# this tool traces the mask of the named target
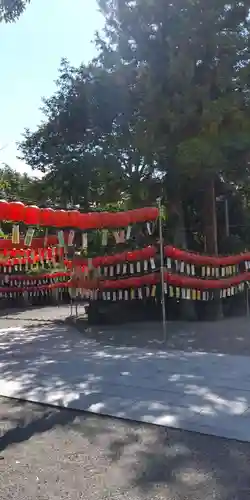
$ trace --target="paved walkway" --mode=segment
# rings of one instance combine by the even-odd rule
[[[44,403],[145,422],[250,442],[250,358],[212,353],[173,351],[167,352],[131,347],[114,347],[101,345],[92,340],[83,339],[76,331],[65,326],[51,324],[44,326],[18,326],[0,329],[0,395]]]

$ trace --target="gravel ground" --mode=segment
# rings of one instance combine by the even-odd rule
[[[40,500],[76,500],[81,499],[102,500],[248,500],[250,488],[250,444],[191,433],[96,416],[31,404],[0,398],[0,500],[30,500],[36,498]],[[237,354],[250,354],[249,322],[244,318],[217,323],[169,323],[167,348],[204,350]],[[148,323],[121,327],[84,329],[84,335],[105,343],[163,348],[160,325]],[[69,312],[69,307],[47,308],[20,312],[11,310],[0,318],[0,329],[9,326],[29,326],[64,320]]]
[[[250,463],[250,445],[186,432],[124,422],[120,420],[92,416],[65,410],[58,410],[41,406],[21,403],[12,400],[0,399],[0,424],[1,428],[0,451],[0,500],[30,500],[36,498],[40,500],[79,500],[127,500],[248,500],[250,487],[249,467]]]

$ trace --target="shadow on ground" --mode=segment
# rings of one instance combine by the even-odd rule
[[[106,476],[107,486],[117,480],[117,487],[122,487],[122,493],[134,488],[141,494],[140,498],[160,498],[184,500],[219,498],[223,500],[245,500],[249,499],[250,480],[249,475],[250,445],[186,432],[171,430],[154,426],[133,424],[103,417],[90,416],[86,414],[67,410],[59,410],[1,399],[0,406],[1,438],[0,442],[1,458],[5,461],[5,452],[10,448],[13,454],[26,442],[40,435],[52,437],[54,430],[61,428],[65,433],[65,437],[74,431],[78,445],[82,442],[82,448],[77,448],[78,453],[93,453],[98,455],[95,464],[98,470],[98,462],[103,455],[107,458],[109,465]],[[163,496],[154,496],[156,491]],[[81,473],[84,477],[84,466]],[[8,429],[4,430],[6,424]]]
[[[85,338],[95,340],[103,345],[128,346],[155,349],[172,349],[188,351],[208,352],[250,356],[250,319],[245,317],[226,319],[215,322],[182,322],[174,321],[167,322],[167,336],[166,341],[163,337],[163,330],[160,322],[134,323],[116,326],[88,326],[87,322],[85,318],[68,318],[66,320],[69,324],[73,325],[83,334]]]
[[[167,339],[163,339],[162,323],[152,321],[105,326],[89,326],[84,315],[85,310],[83,305],[79,306],[79,319],[69,317],[70,307],[66,305],[62,306],[33,307],[26,310],[11,309],[4,311],[0,311],[0,329],[5,327],[21,325],[27,327],[44,323],[66,323],[75,326],[85,339],[95,341],[103,345],[112,345],[118,347],[140,347],[150,349],[173,349],[177,350],[220,353],[236,355],[250,356],[250,319],[246,317],[231,318],[216,322],[188,322],[168,321],[167,326]]]
[[[237,368],[234,358],[227,358],[223,364],[223,355],[200,352],[189,353],[184,351],[154,351],[150,349],[138,349],[99,344],[93,339],[82,338],[74,328],[68,329],[63,325],[47,325],[43,327],[38,325],[0,329],[0,395],[6,396],[78,410],[85,410],[93,413],[112,416],[190,430],[195,430],[209,426],[211,434],[247,440],[249,436],[248,421],[245,417],[245,428],[238,419],[250,406],[250,394],[248,380],[244,385],[241,378],[227,380],[228,374],[232,375]],[[247,377],[249,370],[247,360],[243,368]]]
[[[222,352],[217,339],[223,327],[222,336],[225,345],[232,340],[233,331],[238,343],[244,343],[244,353],[248,354],[248,322],[239,320],[214,324],[188,326],[175,324],[173,330],[168,329],[168,353],[164,352],[164,346],[159,345],[161,332],[159,325],[128,325],[117,328],[84,329],[84,337],[73,329],[68,333],[62,324],[56,327],[52,324],[44,329],[25,316],[18,326],[5,325],[0,332],[0,371],[5,380],[17,385],[19,396],[24,398],[38,390],[40,401],[46,401],[47,395],[54,391],[57,399],[62,405],[75,404],[82,398],[89,407],[110,409],[112,397],[112,386],[121,375],[128,377],[128,382],[124,389],[131,408],[137,410],[141,407],[143,412],[154,411],[159,418],[169,410],[160,405],[151,407],[150,399],[147,395],[149,386],[155,386],[149,375],[146,388],[140,387],[130,401],[129,376],[135,378],[144,362],[150,367],[151,359],[157,357],[159,369],[167,363],[175,366],[175,376],[170,381],[174,392],[179,390],[185,395],[193,391],[198,407],[206,405],[222,422],[231,405],[240,412],[250,404],[243,396],[234,401],[228,401],[218,387],[209,387],[213,374],[207,372],[207,380],[190,377],[187,369],[188,353],[183,352],[176,363],[176,354],[170,350],[176,347],[185,350],[187,346],[199,346],[197,356],[201,356],[205,367],[207,356],[202,341],[214,352]],[[140,498],[153,498],[156,490],[162,493],[158,498],[186,500],[219,498],[223,500],[248,500],[250,487],[249,469],[250,461],[250,445],[233,441],[155,426],[131,423],[75,411],[61,410],[7,400],[0,400],[0,421],[1,431],[0,448],[4,463],[5,452],[30,442],[37,436],[47,436],[56,429],[63,429],[66,434],[73,430],[77,441],[82,440],[82,454],[87,441],[93,448],[88,453],[104,454],[108,459],[107,482],[113,473],[112,485],[120,476],[121,486],[125,492],[135,487],[140,493]],[[127,350],[126,346],[138,346],[148,348],[135,353],[135,349]],[[111,367],[114,380],[103,382]],[[77,375],[73,383],[68,379],[73,367]],[[127,406],[120,414],[126,419]],[[152,354],[154,346],[163,350]],[[220,363],[221,356],[217,355],[215,363]],[[188,418],[187,409],[183,408],[186,414],[182,418]],[[113,345],[120,349],[114,353]],[[177,420],[181,415],[174,414]],[[30,327],[25,323],[30,320]]]

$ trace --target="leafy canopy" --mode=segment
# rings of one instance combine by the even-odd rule
[[[177,183],[185,187],[188,177],[192,179],[194,197],[200,180],[215,176],[237,183],[246,183],[249,178],[248,164],[250,141],[250,125],[248,81],[249,75],[249,14],[250,1],[191,0],[100,0],[99,4],[106,20],[105,36],[97,36],[98,57],[88,65],[73,68],[64,59],[60,69],[56,93],[44,102],[44,120],[35,132],[26,130],[20,150],[27,163],[45,173],[46,181],[64,202],[78,203],[87,208],[93,203],[103,204],[120,200],[125,194],[133,205],[155,199],[163,188],[169,196],[177,197]]]
[[[0,22],[14,22],[19,18],[26,8],[27,6],[30,2],[30,0],[0,0]]]
[[[234,169],[245,170],[247,162],[246,156],[250,145],[250,131],[248,85],[250,59],[249,54],[249,13],[250,1],[233,1],[229,3],[221,0],[169,0],[100,0],[99,4],[106,19],[106,40],[103,55],[104,61],[113,57],[114,64],[117,68],[118,53],[123,66],[132,68],[136,73],[135,90],[139,98],[140,116],[139,127],[144,126],[145,145],[150,145],[164,164],[165,170],[178,169],[190,175],[199,175],[205,172],[223,172],[233,168],[232,163],[233,158]]]

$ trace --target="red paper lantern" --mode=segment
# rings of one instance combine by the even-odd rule
[[[77,228],[81,227],[80,226],[80,212],[76,210],[71,210],[73,211],[68,211],[68,227]]]
[[[82,231],[86,230],[91,229],[93,228],[92,223],[91,214],[89,213],[80,213],[79,222],[80,223],[79,227]]]
[[[69,214],[67,210],[59,210],[59,215],[60,227],[69,227]]]
[[[52,209],[50,217],[50,225],[53,227],[58,227],[57,225],[58,221],[57,212],[59,211]]]
[[[137,219],[139,219],[138,210],[140,209],[133,209],[135,210],[131,210],[129,211],[130,215],[130,218],[131,224],[135,224],[140,221]]]
[[[24,212],[24,223],[27,225],[35,226],[40,225],[40,211],[39,207],[33,205],[31,206],[26,206]]]
[[[25,205],[21,202],[10,202],[8,205],[8,212],[7,216],[9,221],[19,222],[23,221],[25,209]]]
[[[130,216],[129,212],[120,212],[115,214],[116,216],[116,227],[127,227],[129,225],[130,221]]]
[[[146,209],[146,214],[148,218],[148,221],[153,221],[157,219],[159,215],[159,209],[156,207],[151,207]]]
[[[106,220],[106,227],[120,227],[117,224],[117,213],[111,212],[109,213],[107,213]]]
[[[101,225],[101,213],[99,212],[93,212],[89,213],[90,228],[96,229],[100,229]]]
[[[145,208],[138,209],[138,213],[139,221],[142,222],[150,221],[151,219],[151,215],[150,208]]]
[[[149,220],[144,208],[139,208],[131,211],[131,219],[133,223],[141,223],[145,221],[145,220]]]
[[[8,213],[8,209],[9,205],[7,201],[5,200],[0,200],[0,220],[7,220]]]
[[[50,208],[43,208],[41,209],[40,210],[40,224],[43,226],[48,226],[46,227],[53,226],[52,222],[54,211]]]
[[[105,228],[109,226],[109,217],[110,213],[108,212],[103,212],[101,213],[100,214],[100,226],[101,228]]]
[[[56,227],[61,228],[67,227],[68,225],[68,212],[64,210],[60,210],[56,211]]]

